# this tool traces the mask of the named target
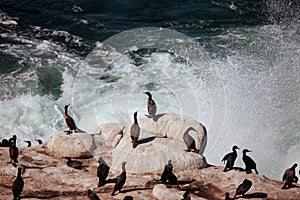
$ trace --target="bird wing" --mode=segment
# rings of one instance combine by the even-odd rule
[[[225,162],[227,160],[231,157],[232,153],[229,153],[225,155],[221,161]]]
[[[287,170],[286,170],[282,178],[283,183],[286,179],[287,175]]]
[[[76,128],[76,126],[74,120],[69,116],[65,118],[66,123],[68,127],[72,130],[75,130]]]
[[[130,131],[131,136],[135,138],[139,138],[140,132],[140,128],[138,124],[132,124]]]
[[[156,112],[157,108],[156,109],[156,105],[154,101],[155,100],[148,100],[148,112],[150,116],[154,116]]]

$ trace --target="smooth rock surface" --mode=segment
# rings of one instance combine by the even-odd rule
[[[96,147],[93,141],[93,137],[89,134],[84,132],[79,132],[68,134],[65,132],[59,132],[52,137],[48,143],[47,147],[48,147],[49,152],[53,153],[62,157],[81,158],[88,158],[92,157],[92,153],[93,151]]]
[[[133,173],[160,172],[168,162],[171,159],[175,172],[182,171],[188,169],[194,169],[206,167],[207,165],[206,161],[202,154],[206,146],[207,136],[205,128],[202,124],[195,120],[173,113],[168,113],[164,114],[158,115],[153,119],[145,117],[137,120],[141,129],[137,147],[133,149],[130,136],[130,129],[131,125],[127,126],[123,131],[123,135],[114,149],[112,149],[112,154],[111,167],[115,169],[120,169],[122,162],[127,162],[127,172]],[[189,130],[189,134],[195,139],[197,148],[200,149],[199,153],[191,152],[186,152],[187,148],[184,142],[183,137],[184,132]],[[105,137],[111,133],[117,132],[113,126],[111,129],[105,129],[101,128],[101,134]],[[113,140],[117,136],[112,136],[109,140]]]

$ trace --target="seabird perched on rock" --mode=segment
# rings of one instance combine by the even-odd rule
[[[233,169],[234,164],[237,157],[237,153],[236,149],[239,149],[235,144],[232,148],[232,152],[229,153],[224,156],[222,160],[225,164],[226,161],[226,163],[225,167],[223,171],[225,172]]]
[[[75,160],[71,160],[71,158],[70,157],[66,157],[67,161],[67,166],[71,167],[75,169],[82,169],[84,167],[82,162],[80,161]]]
[[[173,172],[168,170],[166,176],[168,181],[168,185],[167,188],[172,188],[172,185],[177,185],[178,189],[181,190],[180,186],[179,186],[177,177],[176,176]]]
[[[137,143],[140,133],[140,129],[137,119],[137,112],[135,112],[134,115],[134,123],[131,125],[130,132],[132,143],[132,147],[135,148],[136,148],[136,147],[138,143]]]
[[[99,178],[98,187],[104,186],[106,182],[106,179],[108,175],[110,167],[109,167],[103,159],[101,156],[98,160],[99,165],[97,171],[97,177]]]
[[[229,192],[226,192],[225,195],[225,200],[231,200]]]
[[[0,146],[5,147],[10,147],[11,145],[9,141],[10,140],[4,139],[2,139],[2,145]]]
[[[34,141],[37,141],[40,146],[42,143],[43,143],[41,139],[37,139]]]
[[[27,143],[27,147],[31,147],[31,141],[23,141]]]
[[[245,170],[247,174],[251,173],[252,169],[254,169],[257,175],[258,173],[258,172],[256,168],[256,164],[253,159],[246,155],[247,152],[252,152],[251,150],[245,149],[243,151],[243,155],[242,160],[244,161],[245,165]]]
[[[236,192],[234,198],[235,200],[237,195],[241,195],[244,196],[246,192],[250,189],[252,185],[252,181],[248,180],[249,179],[244,179],[243,183],[242,183],[237,187]]]
[[[14,142],[16,146],[17,136],[15,135],[14,134],[12,138],[9,138],[9,141],[10,145],[9,145],[10,147],[13,142]]]
[[[87,195],[90,200],[100,200],[100,199],[96,193],[95,193],[90,189],[88,189],[88,194]]]
[[[12,191],[14,198],[14,200],[20,199],[19,197],[22,192],[24,186],[24,182],[22,178],[21,173],[22,169],[20,168],[18,168],[18,172],[17,177],[14,181],[12,187]]]
[[[167,171],[172,171],[173,169],[173,167],[171,163],[173,161],[169,160],[167,165],[165,165],[163,172],[161,176],[160,182],[161,180],[164,184],[165,182],[166,184],[167,178],[166,174],[167,176]]]
[[[122,165],[122,173],[118,176],[116,178],[116,184],[115,184],[113,192],[112,192],[111,196],[114,196],[116,191],[117,191],[121,192],[121,190],[124,185],[126,181],[126,170],[125,168],[126,162],[123,162]]]
[[[178,183],[177,177],[176,176],[173,172],[173,166],[171,164],[171,160],[169,160],[167,165],[165,167],[163,173],[161,177],[162,182],[166,183],[167,180],[168,182],[167,188],[172,188],[172,185],[177,185],[179,189],[181,189]]]
[[[291,187],[292,187],[292,183],[295,182],[295,176],[297,181],[298,178],[296,176],[295,170],[297,166],[297,163],[296,163],[290,168],[286,169],[282,178],[283,184],[282,189],[287,189]]]
[[[183,139],[187,147],[187,151],[190,152],[192,150],[197,153],[200,151],[198,150],[197,150],[195,141],[192,136],[188,134],[188,133],[190,129],[191,128],[187,129],[183,135]]]
[[[71,132],[76,131],[76,126],[74,121],[73,118],[68,115],[68,106],[71,104],[67,104],[66,106],[65,104],[64,110],[65,108],[64,115],[64,119],[66,123],[67,126],[69,127],[68,134],[73,133]]]
[[[9,153],[11,161],[11,163],[14,162],[14,163],[18,163],[18,156],[19,154],[18,147],[16,147],[16,143],[14,142],[13,142],[10,147],[9,149]]]
[[[191,197],[189,196],[190,192],[188,191],[186,191],[183,195],[183,199],[181,200],[191,200]]]
[[[145,116],[148,116],[150,118],[154,118],[156,113],[157,109],[155,102],[152,98],[152,94],[149,92],[145,92],[145,93],[148,97],[147,107],[148,109],[148,115]]]

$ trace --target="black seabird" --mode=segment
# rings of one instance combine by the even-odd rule
[[[292,187],[292,183],[294,182],[295,182],[295,180],[299,179],[296,176],[295,170],[297,166],[296,162],[291,168],[286,169],[282,178],[283,184],[282,189],[287,189],[291,187]]]
[[[37,139],[34,141],[37,141],[40,146],[42,143],[43,143],[41,139]]]
[[[235,200],[237,195],[241,195],[244,196],[246,192],[250,189],[252,185],[252,181],[248,180],[249,179],[244,179],[243,183],[242,183],[237,187],[236,192],[234,198]]]
[[[74,121],[73,118],[68,115],[68,106],[71,104],[67,104],[66,106],[65,104],[64,110],[65,108],[64,115],[64,119],[67,126],[69,127],[68,134],[73,133],[71,132],[76,131],[76,126]]]
[[[247,152],[253,152],[247,149],[244,149],[243,151],[243,155],[242,159],[244,162],[245,166],[245,170],[247,174],[251,173],[252,169],[254,169],[256,173],[257,175],[258,173],[258,172],[256,168],[256,164],[253,159],[246,155]]]
[[[188,191],[186,191],[183,195],[183,199],[181,200],[191,200],[191,197],[189,196],[190,192]]]
[[[99,165],[97,171],[97,177],[99,178],[98,187],[100,187],[104,185],[105,185],[107,176],[108,176],[109,170],[110,169],[108,165],[106,163],[102,158],[101,156],[98,160]]]
[[[195,141],[192,136],[188,134],[189,130],[190,129],[186,130],[184,134],[183,135],[183,139],[187,147],[187,151],[190,152],[192,149],[195,152],[199,152],[196,147],[196,145]]]
[[[223,162],[227,162],[226,163],[225,167],[223,171],[225,172],[233,169],[234,164],[237,157],[237,153],[236,149],[239,149],[235,144],[232,148],[232,152],[229,153],[224,156],[222,160]]]
[[[100,199],[96,193],[95,193],[90,189],[88,189],[88,194],[87,195],[90,200],[100,200]]]
[[[168,171],[172,171],[173,169],[173,167],[171,163],[173,161],[169,160],[167,165],[165,165],[163,172],[161,176],[160,182],[161,181],[164,183],[166,183],[167,179],[167,173]]]
[[[148,117],[150,118],[154,118],[156,113],[157,109],[155,102],[152,98],[152,94],[149,92],[145,92],[145,93],[148,97],[147,107],[148,111]]]
[[[24,186],[24,182],[21,176],[21,173],[22,169],[20,168],[18,168],[18,172],[17,177],[14,181],[12,187],[12,191],[14,198],[14,200],[20,199],[20,197],[19,199],[20,195],[22,192]]]
[[[138,143],[137,143],[140,133],[140,129],[137,119],[137,112],[135,112],[134,115],[134,122],[131,126],[130,132],[132,143],[132,147],[135,148],[136,148],[136,147]]]
[[[9,149],[9,153],[11,161],[11,162],[18,163],[18,154],[19,156],[18,146],[17,148],[15,142],[13,142],[10,147]]]
[[[71,160],[71,158],[70,157],[66,157],[67,161],[67,166],[71,167],[75,169],[82,169],[84,167],[82,162],[80,161],[75,160]]]
[[[116,178],[116,184],[115,184],[113,192],[112,192],[111,196],[114,196],[116,191],[117,191],[121,192],[121,190],[124,185],[126,181],[126,170],[125,168],[126,162],[123,162],[122,165],[122,173],[118,176]]]
[[[225,194],[225,200],[231,200],[230,195],[227,191]]]
[[[27,143],[27,147],[31,147],[31,141],[23,141]]]

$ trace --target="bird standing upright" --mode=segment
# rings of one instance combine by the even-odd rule
[[[224,156],[222,160],[224,163],[226,160],[226,164],[225,167],[223,171],[225,172],[233,169],[234,164],[237,157],[237,153],[236,149],[239,149],[235,144],[232,148],[232,152],[229,153]]]
[[[295,180],[296,175],[295,170],[297,166],[297,163],[296,163],[290,168],[286,169],[286,170],[282,178],[283,184],[282,189],[287,189],[291,187],[292,187],[292,183],[296,181]]]
[[[245,170],[247,174],[251,173],[252,171],[252,169],[254,169],[257,175],[258,173],[258,172],[256,168],[256,164],[253,159],[246,155],[247,152],[252,152],[251,150],[245,149],[243,151],[243,155],[242,159],[244,162],[245,166]]]
[[[101,156],[98,160],[99,165],[97,171],[97,177],[99,178],[98,187],[100,187],[104,185],[105,185],[107,176],[108,176],[109,170],[110,168],[109,167],[103,159]]]
[[[156,104],[154,100],[152,98],[152,94],[149,92],[145,92],[145,93],[148,97],[147,107],[148,111],[148,115],[145,116],[148,116],[150,118],[154,118],[157,110]]]
[[[122,173],[118,176],[116,178],[116,184],[115,184],[113,192],[112,192],[111,196],[114,196],[116,191],[117,191],[121,192],[121,190],[124,185],[126,181],[126,170],[125,168],[126,162],[123,162],[122,165]]]
[[[17,161],[19,153],[18,148],[16,145],[15,141],[14,140],[9,149],[9,153],[11,161],[11,163],[14,162],[14,163],[18,163],[18,159]]]
[[[68,106],[71,104],[67,104],[66,106],[65,104],[64,111],[64,118],[65,122],[69,129],[67,132],[67,134],[69,134],[73,132],[74,131],[76,131],[76,126],[74,121],[73,118],[68,115]]]
[[[171,163],[173,161],[169,160],[167,165],[165,165],[163,172],[161,176],[160,182],[161,181],[164,183],[166,183],[167,179],[167,173],[168,171],[172,171],[173,169],[173,167]]]
[[[12,187],[12,191],[14,198],[14,200],[20,199],[20,197],[19,199],[20,195],[22,192],[24,186],[24,182],[21,176],[22,169],[20,168],[18,168],[18,172],[17,177],[14,181]]]
[[[137,119],[137,112],[135,112],[134,115],[134,122],[131,126],[130,132],[132,143],[132,147],[135,148],[136,148],[136,147],[138,143],[137,143],[140,133],[140,129]]]

